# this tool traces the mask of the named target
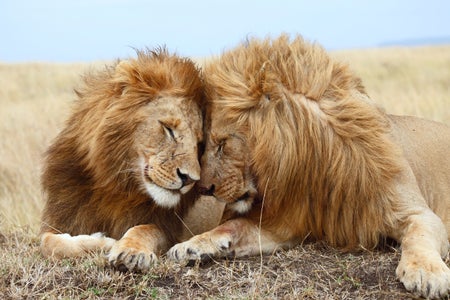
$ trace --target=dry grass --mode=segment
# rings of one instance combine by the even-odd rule
[[[343,61],[347,62],[356,73],[361,76],[371,98],[378,102],[387,109],[388,113],[412,115],[426,118],[450,124],[450,46],[437,46],[435,47],[400,48],[383,48],[367,50],[358,50],[334,53],[334,56]]]
[[[411,299],[409,295],[395,278],[394,271],[399,258],[396,248],[387,247],[378,251],[355,254],[343,254],[320,243],[303,245],[288,251],[281,251],[269,256],[235,260],[221,260],[205,266],[186,267],[175,265],[164,260],[148,274],[123,274],[108,268],[101,254],[94,254],[86,258],[55,262],[43,259],[39,253],[37,235],[42,198],[39,186],[39,172],[42,153],[60,129],[74,95],[72,90],[79,84],[79,75],[90,68],[98,68],[99,65],[0,64],[0,167],[0,295],[5,299],[43,298],[47,299],[66,298],[98,299],[103,298],[138,299],[235,298],[376,299]],[[348,62],[362,78],[370,95],[391,113],[416,115],[450,124],[450,46],[412,48],[394,48],[337,52],[332,55]]]
[[[101,254],[95,254],[83,259],[68,259],[57,262],[42,259],[35,244],[34,238],[29,231],[8,235],[1,244],[0,292],[4,299],[113,299],[266,299],[411,299],[411,295],[405,292],[394,276],[394,270],[400,256],[396,251],[371,252],[356,254],[343,254],[320,243],[310,244],[287,251],[281,251],[265,257],[261,260],[257,257],[238,260],[220,260],[204,266],[185,267],[168,262],[159,263],[149,274],[122,273],[112,269],[106,264]]]

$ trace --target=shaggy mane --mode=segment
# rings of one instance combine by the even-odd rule
[[[347,66],[333,61],[320,46],[307,43],[300,36],[291,41],[286,35],[274,40],[251,40],[207,65],[204,72],[208,87],[208,95],[213,117],[219,115],[229,123],[236,123],[246,131],[252,159],[251,163],[261,199],[264,195],[263,223],[281,236],[287,226],[297,236],[308,236],[314,239],[326,239],[331,245],[352,247],[373,247],[378,244],[380,235],[386,234],[386,225],[391,226],[395,220],[388,219],[394,215],[392,181],[400,169],[396,160],[399,151],[388,138],[390,128],[385,113],[372,102],[366,94],[360,79],[353,75]],[[259,221],[260,209],[253,209],[248,216]]]
[[[74,104],[71,116],[67,121],[65,128],[58,136],[47,152],[42,178],[42,185],[47,196],[47,205],[42,219],[50,224],[42,224],[41,232],[57,230],[59,228],[48,228],[52,224],[57,224],[73,235],[90,233],[100,231],[108,232],[110,237],[120,238],[127,229],[139,223],[148,223],[151,219],[163,228],[177,226],[167,221],[174,217],[173,211],[156,207],[130,172],[133,168],[135,134],[139,124],[149,117],[141,112],[141,108],[158,97],[183,97],[203,108],[203,84],[200,79],[200,72],[191,60],[169,54],[165,47],[152,51],[137,51],[137,57],[121,61],[101,71],[88,74],[84,77],[84,85],[77,91],[78,99]],[[193,202],[188,199],[178,206],[180,213],[185,211],[183,206]],[[166,233],[172,237],[178,231],[173,228],[167,228]],[[67,216],[71,212],[74,216]]]

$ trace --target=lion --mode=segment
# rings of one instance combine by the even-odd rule
[[[120,61],[102,71],[85,75],[83,88],[77,91],[78,99],[64,128],[47,151],[42,174],[42,186],[46,199],[42,217],[41,238],[41,251],[45,257],[51,256],[56,258],[80,256],[89,251],[102,250],[107,253],[110,264],[122,270],[146,272],[157,259],[157,255],[166,252],[169,247],[179,241],[182,233],[182,218],[195,201],[197,195],[193,187],[200,177],[199,150],[203,139],[204,89],[199,68],[189,59],[170,54],[166,47],[137,51],[137,58]]]
[[[177,261],[200,260],[213,256],[243,256],[270,253],[280,248],[289,248],[308,240],[322,240],[342,250],[372,249],[392,238],[400,243],[402,251],[396,274],[407,290],[433,299],[449,294],[450,271],[443,259],[448,253],[449,207],[450,201],[450,128],[442,124],[414,117],[389,115],[368,96],[360,79],[353,74],[347,65],[333,61],[320,45],[307,43],[300,35],[293,39],[285,35],[275,39],[253,39],[209,62],[203,70],[207,96],[206,147],[201,163],[202,169],[199,187],[202,194],[212,195],[227,205],[222,225],[174,246],[168,252],[168,257]]]

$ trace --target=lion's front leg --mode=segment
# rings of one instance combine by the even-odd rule
[[[402,252],[401,259],[395,273],[408,291],[418,293],[422,296],[429,298],[439,298],[448,295],[450,287],[450,271],[442,258],[447,255],[449,246],[447,233],[444,225],[440,219],[429,209],[425,209],[422,213],[409,216],[404,225],[405,230],[403,236],[400,237]]]
[[[157,254],[167,249],[167,240],[165,234],[155,225],[150,224],[146,225],[140,225],[130,228],[121,239],[115,242],[109,253],[108,258],[110,265],[122,271],[130,270],[131,271],[144,272],[148,271],[153,264],[157,261]]]
[[[105,236],[101,233],[98,232],[90,235],[80,235],[72,236],[67,233],[56,233],[48,231],[43,233],[41,236],[41,253],[46,257],[52,257],[57,259],[82,256],[85,252],[100,250],[105,251],[109,251],[116,240]]]
[[[241,218],[228,221],[209,231],[195,236],[189,240],[178,244],[172,247],[167,254],[169,259],[182,262],[197,261],[203,261],[208,260],[213,257],[219,257],[234,256],[239,257],[248,255],[252,255],[271,252],[278,248],[281,244],[277,242],[275,237],[268,232],[260,229],[258,225],[249,220]]]

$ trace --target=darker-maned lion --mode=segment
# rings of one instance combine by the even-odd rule
[[[345,65],[332,60],[320,46],[309,44],[299,37],[291,41],[286,35],[274,40],[252,40],[210,62],[204,69],[208,102],[206,151],[202,160],[201,187],[205,194],[210,194],[228,204],[227,221],[210,231],[170,248],[168,256],[176,260],[195,260],[211,255],[255,255],[261,252],[270,253],[280,247],[291,247],[306,239],[324,240],[334,246],[344,249],[373,248],[389,236],[401,243],[402,253],[396,272],[406,289],[434,299],[448,294],[450,285],[450,271],[442,258],[448,254],[448,242],[450,195],[450,129],[445,125],[412,117],[389,116],[368,97],[359,78],[355,77]]]
[[[86,76],[84,87],[77,92],[79,98],[65,127],[47,151],[42,178],[42,185],[46,198],[46,202],[42,218],[41,249],[44,256],[66,257],[79,255],[83,252],[99,248],[109,251],[109,261],[114,266],[131,270],[146,271],[157,258],[156,254],[165,251],[177,241],[182,231],[180,219],[191,205],[195,198],[192,187],[200,177],[198,145],[202,140],[202,112],[204,93],[199,71],[192,61],[169,54],[164,48],[153,51],[138,51],[137,58],[122,61],[102,71]]]

